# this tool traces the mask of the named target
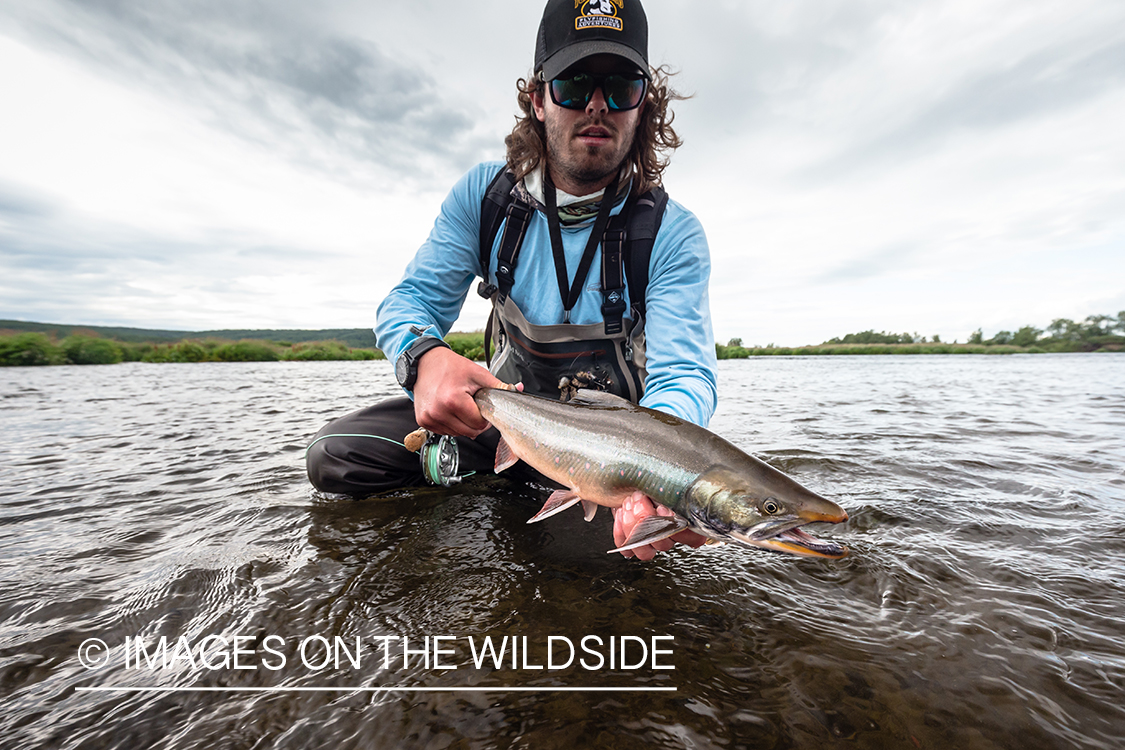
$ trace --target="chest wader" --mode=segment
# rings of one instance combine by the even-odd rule
[[[644,325],[645,300],[651,252],[668,199],[666,191],[658,187],[640,196],[630,196],[618,216],[609,217],[618,181],[607,187],[599,215],[592,229],[586,251],[569,287],[553,186],[545,179],[546,205],[556,271],[567,321],[585,283],[599,239],[602,246],[601,282],[603,322],[579,325],[566,322],[552,325],[532,325],[510,297],[522,242],[535,209],[525,200],[513,194],[516,178],[506,167],[494,178],[483,199],[480,235],[481,281],[477,292],[493,304],[485,334],[485,352],[490,372],[507,383],[523,382],[526,391],[549,397],[561,396],[565,400],[579,387],[591,387],[611,392],[636,403],[643,395],[646,372]],[[497,285],[488,284],[491,249],[502,223],[503,227],[496,272]],[[626,318],[625,289],[627,280],[633,304]],[[496,357],[491,357],[491,344],[496,343]]]

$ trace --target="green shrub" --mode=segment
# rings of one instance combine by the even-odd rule
[[[66,356],[60,347],[54,344],[44,333],[24,333],[13,336],[0,337],[0,366],[38,366],[62,364],[66,363]]]
[[[198,362],[207,361],[211,359],[209,352],[199,343],[191,341],[182,341],[172,346],[170,350],[168,362]]]
[[[448,335],[444,339],[454,352],[470,360],[481,361],[485,360],[484,347],[484,335],[482,331],[466,333],[452,333]]]
[[[143,345],[137,349],[141,352],[140,361],[148,363],[165,363],[174,361],[172,358],[172,345]]]
[[[289,361],[330,361],[349,360],[353,359],[352,353],[347,346],[337,341],[329,341],[325,342],[314,342],[296,345],[283,354],[283,359]]]
[[[733,359],[749,357],[753,352],[745,348],[741,345],[741,339],[731,339],[728,345],[716,344],[716,355],[717,359]]]
[[[295,344],[291,350],[282,353],[281,358],[287,362],[336,362],[358,360],[387,359],[379,349],[353,349],[346,344],[338,341],[316,341],[305,344]]]
[[[250,362],[273,361],[279,360],[279,356],[276,350],[264,342],[247,340],[221,345],[214,349],[213,355],[217,360],[227,362]]]
[[[73,364],[85,365],[90,364],[114,364],[122,362],[124,358],[123,350],[118,343],[110,340],[78,334],[70,336],[63,340],[60,345],[68,360]]]

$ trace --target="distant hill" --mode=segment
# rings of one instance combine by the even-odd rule
[[[166,343],[189,339],[201,339],[212,338],[232,340],[251,339],[296,343],[300,342],[336,340],[355,348],[374,348],[376,343],[374,333],[370,328],[305,330],[297,329],[232,329],[201,331],[180,331],[170,330],[42,323],[10,320],[0,320],[0,332],[40,332],[63,337],[79,332],[93,333],[104,338],[136,343]]]

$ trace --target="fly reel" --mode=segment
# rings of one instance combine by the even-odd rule
[[[459,474],[459,453],[455,437],[431,434],[419,451],[421,464],[424,476],[429,483],[446,487],[461,482],[462,478]]]

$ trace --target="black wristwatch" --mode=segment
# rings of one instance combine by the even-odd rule
[[[448,344],[440,338],[433,336],[423,336],[412,343],[400,356],[396,361],[395,370],[396,377],[400,385],[408,391],[412,391],[417,379],[417,364],[422,355],[432,349],[438,347],[450,348]]]

